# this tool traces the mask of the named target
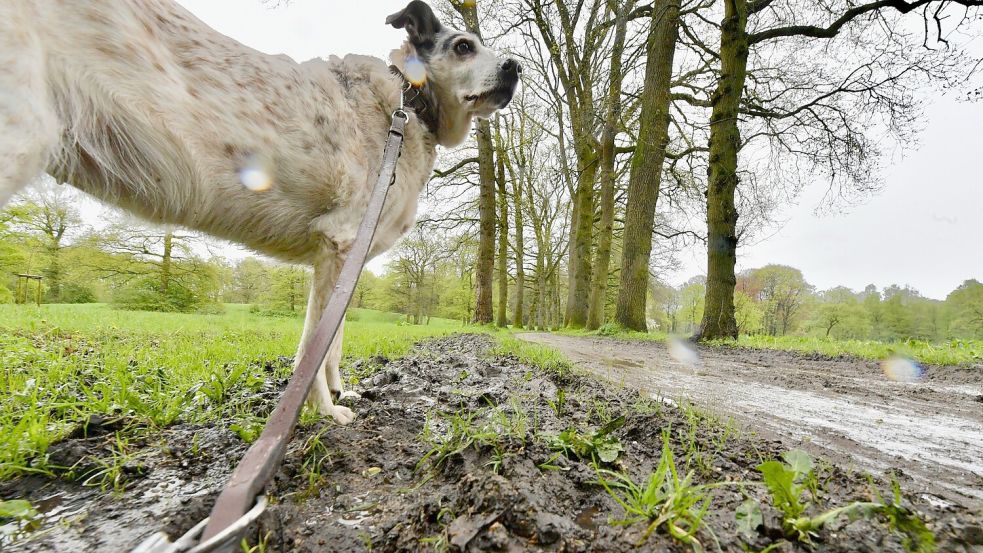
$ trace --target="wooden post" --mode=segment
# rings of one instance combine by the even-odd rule
[[[31,280],[37,281],[36,300],[37,307],[40,307],[41,303],[42,283],[43,277],[38,275],[15,273],[17,279],[17,283],[15,291],[15,303],[21,303],[26,304],[28,300],[29,289]]]

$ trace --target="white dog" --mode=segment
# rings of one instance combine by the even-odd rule
[[[474,35],[443,27],[426,3],[415,0],[385,22],[407,31],[408,40],[391,55],[393,67],[376,58],[352,55],[302,63],[257,52],[213,30],[171,0],[18,0],[0,2],[0,207],[43,172],[154,222],[180,225],[234,241],[278,259],[314,265],[314,276],[303,337],[310,336],[326,303],[366,207],[379,167],[390,118],[409,79],[422,87],[405,92],[410,115],[396,175],[370,254],[385,252],[414,223],[418,195],[433,170],[436,145],[455,146],[466,138],[474,117],[486,117],[510,102],[518,80],[520,66],[484,47]],[[340,329],[310,396],[321,412],[344,424],[353,420],[352,410],[333,404],[331,394],[342,394]]]

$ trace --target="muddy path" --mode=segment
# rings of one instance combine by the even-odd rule
[[[689,344],[616,340],[599,337],[575,337],[544,333],[523,333],[518,338],[556,348],[581,367],[618,385],[634,388],[654,397],[688,402],[731,418],[762,434],[777,437],[817,454],[827,456],[846,466],[882,473],[889,470],[912,476],[920,492],[979,509],[983,506],[983,367],[928,367],[916,382],[888,380],[878,363],[849,358],[826,358],[779,351],[700,347],[693,349]]]
[[[706,509],[694,534],[706,551],[847,552],[903,552],[903,537],[882,517],[831,523],[816,534],[813,546],[789,542],[780,519],[755,467],[764,460],[778,459],[794,442],[743,432],[695,410],[646,398],[633,388],[615,386],[575,370],[545,371],[510,355],[495,355],[495,342],[487,335],[458,335],[423,342],[409,355],[398,360],[374,359],[355,368],[367,375],[355,389],[363,396],[350,404],[358,416],[348,427],[311,416],[304,419],[291,441],[284,463],[267,491],[272,505],[250,532],[249,543],[269,552],[406,552],[549,551],[554,552],[692,551],[696,548],[671,537],[662,526],[646,536],[647,521],[625,524],[624,493],[617,498],[600,484],[601,470],[616,471],[644,486],[669,450],[680,475],[689,473]],[[151,429],[132,442],[115,490],[95,487],[77,479],[37,475],[0,483],[0,499],[26,499],[45,514],[39,525],[11,534],[12,523],[0,519],[0,552],[126,552],[159,529],[177,537],[204,517],[247,444],[233,430],[234,419],[207,425],[176,424],[164,429]],[[977,553],[983,545],[983,517],[964,506],[910,490],[915,482],[902,473],[903,509],[926,523],[940,551]],[[875,501],[890,485],[834,463],[817,462],[808,511],[810,517],[854,501]],[[113,457],[114,432],[127,421],[91,419],[86,430],[50,446],[48,453],[67,465],[102,467]],[[273,366],[257,363],[252,377],[266,381],[261,394],[248,396],[256,416],[267,414],[285,383]],[[605,460],[573,447],[560,436],[571,432],[590,442],[603,427],[608,429]],[[761,506],[762,520],[747,533],[738,530],[734,512],[749,499]]]

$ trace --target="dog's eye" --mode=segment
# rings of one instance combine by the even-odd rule
[[[463,56],[472,53],[474,49],[473,45],[468,41],[465,40],[460,42],[455,45],[455,50],[457,54]]]

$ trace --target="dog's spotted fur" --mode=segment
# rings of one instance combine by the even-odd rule
[[[43,172],[154,222],[181,225],[234,241],[281,260],[314,265],[314,279],[303,338],[312,332],[356,232],[378,169],[391,113],[398,104],[402,80],[380,59],[356,55],[297,63],[285,56],[270,56],[251,49],[215,31],[171,0],[21,0],[0,3],[0,206]],[[438,109],[436,132],[430,132],[411,114],[396,177],[370,254],[375,256],[390,247],[413,223],[419,193],[433,167],[436,145],[451,146],[465,140],[474,116],[486,116],[509,101],[516,81],[502,70],[503,61],[471,35],[442,27],[425,4],[416,0],[386,22],[407,30],[408,40],[391,58],[399,69],[414,55],[426,62],[428,103]],[[340,332],[311,394],[321,410],[343,423],[353,418],[351,410],[332,404],[330,390],[340,393]],[[264,192],[251,191],[240,183],[240,172],[247,163],[265,166],[274,184]],[[475,47],[469,55],[458,55],[452,43],[468,39]]]

